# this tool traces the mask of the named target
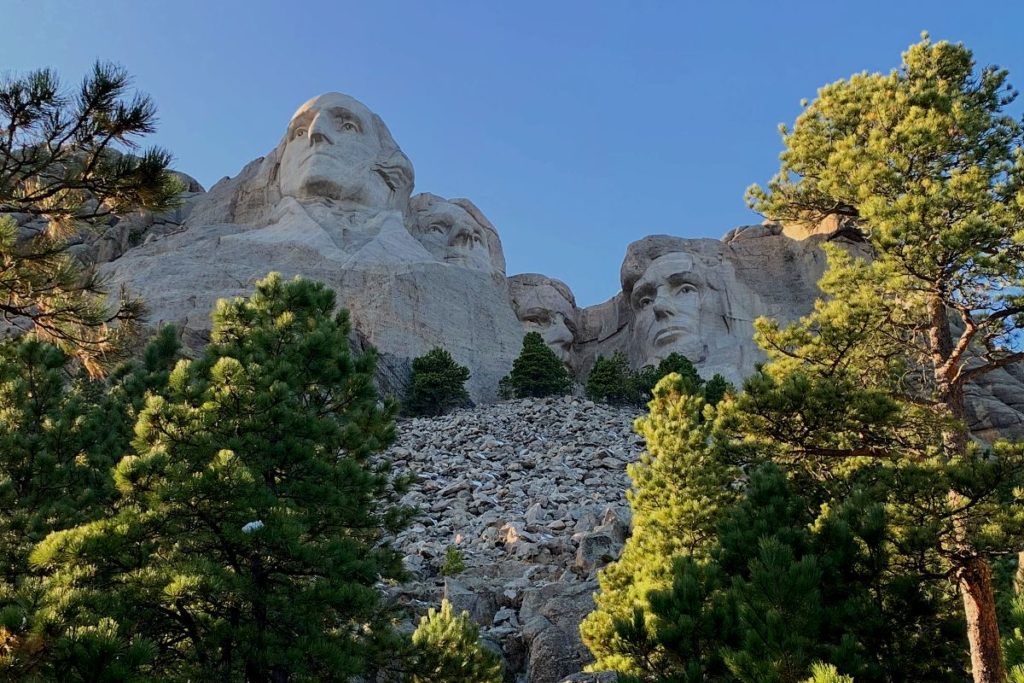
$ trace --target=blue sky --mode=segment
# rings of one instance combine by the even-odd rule
[[[896,0],[884,2],[440,2],[295,0],[288,2],[3,0],[0,15],[0,69],[16,71],[51,65],[72,85],[96,57],[121,63],[156,101],[162,123],[151,141],[173,151],[177,166],[208,186],[274,147],[295,108],[311,96],[334,89],[353,95],[381,115],[416,168],[417,190],[472,199],[500,229],[510,273],[539,272],[566,280],[582,305],[600,302],[617,292],[619,265],[628,242],[653,233],[717,238],[734,226],[761,220],[743,205],[743,191],[751,182],[763,182],[777,169],[778,123],[794,120],[802,97],[813,98],[817,87],[860,70],[887,70],[898,65],[900,52],[928,29],[934,38],[966,42],[981,64],[995,63],[1010,69],[1012,82],[1024,89],[1024,3],[915,2]]]

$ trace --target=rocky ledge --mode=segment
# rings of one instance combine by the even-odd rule
[[[629,528],[626,465],[638,459],[644,443],[631,429],[637,410],[607,406],[572,397],[509,401],[435,417],[399,421],[397,442],[387,453],[398,471],[412,472],[416,481],[402,502],[418,507],[423,514],[395,540],[414,579],[395,590],[394,598],[418,613],[446,598],[458,609],[467,610],[480,626],[483,639],[503,656],[509,680],[532,683],[614,679],[607,676],[578,675],[590,658],[578,635],[579,622],[592,609],[596,570],[618,555]],[[456,548],[464,568],[444,566],[449,548]]]

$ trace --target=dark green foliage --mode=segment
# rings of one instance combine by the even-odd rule
[[[592,400],[616,404],[634,403],[636,397],[632,387],[632,374],[625,356],[620,352],[615,352],[611,358],[599,357],[589,375],[585,386],[586,396]]]
[[[252,298],[218,302],[211,341],[199,360],[178,362],[165,392],[149,396],[135,426],[134,455],[123,458],[114,471],[120,498],[114,515],[49,537],[32,554],[33,563],[52,572],[45,597],[51,613],[71,623],[53,650],[69,652],[82,629],[103,623],[111,641],[126,650],[151,652],[147,665],[135,672],[151,679],[240,680],[318,679],[343,680],[366,669],[390,635],[375,584],[380,580],[401,577],[400,558],[380,541],[405,523],[407,511],[391,504],[394,483],[385,466],[368,459],[392,440],[394,405],[380,402],[373,387],[374,354],[355,356],[349,352],[347,314],[334,312],[335,294],[320,284],[298,279],[287,283],[275,274],[258,283]],[[77,658],[110,676],[111,666],[79,648]]]
[[[443,600],[439,611],[431,608],[427,616],[422,617],[412,637],[415,654],[415,664],[411,679],[413,683],[499,683],[503,680],[500,662],[496,655],[481,645],[477,626],[471,620],[467,612],[456,615],[449,601]]]
[[[136,147],[136,138],[155,131],[156,109],[147,96],[129,92],[130,78],[122,68],[97,62],[74,95],[63,90],[54,72],[45,69],[0,81],[0,256],[6,265],[0,283],[0,308],[5,318],[30,321],[39,337],[78,357],[93,374],[98,373],[126,339],[142,310],[139,302],[125,299],[113,311],[108,307],[101,281],[94,273],[83,272],[67,252],[71,237],[78,231],[103,224],[110,216],[142,208],[158,211],[171,207],[181,186],[167,170],[171,155],[155,147],[133,155],[123,153]],[[41,218],[46,228],[21,236],[15,223],[5,212]]]
[[[500,388],[505,395],[510,398],[539,397],[568,394],[573,384],[564,364],[547,345],[539,333],[531,332],[524,336],[521,353],[514,362],[512,370],[508,376],[502,380]]]
[[[65,374],[68,358],[61,350],[34,337],[28,337],[18,341],[4,343],[0,349],[0,510],[0,580],[11,582],[26,573],[28,551],[51,531],[84,520],[108,499],[112,492],[106,470],[113,464],[113,455],[97,447],[103,442],[105,426],[95,421],[85,381],[71,382]]]
[[[0,676],[23,677],[56,673],[52,662],[60,660],[68,680],[96,680],[84,662],[85,672],[74,673],[84,652],[117,652],[123,661],[135,661],[148,652],[111,639],[109,624],[103,622],[74,630],[59,646],[51,641],[59,624],[42,609],[42,575],[27,564],[31,548],[51,532],[99,518],[109,511],[115,492],[109,469],[128,448],[135,419],[147,391],[164,386],[179,348],[174,330],[166,327],[148,347],[141,362],[121,367],[104,382],[69,376],[73,362],[59,349],[32,336],[0,345],[0,505],[4,511],[0,518],[0,644]]]
[[[616,619],[614,647],[628,660],[644,663],[641,675],[620,677],[621,683],[629,683],[656,680],[680,683],[699,683],[730,680],[730,675],[724,657],[724,645],[736,643],[739,632],[739,618],[735,599],[728,589],[726,579],[715,563],[697,562],[686,555],[675,559],[671,588],[653,591],[648,595],[650,614],[638,607],[634,609],[632,619]]]
[[[466,569],[463,552],[455,545],[450,545],[446,550],[444,560],[439,570],[443,576],[451,576],[459,574]]]
[[[728,395],[735,393],[735,387],[730,383],[721,375],[716,373],[712,378],[705,383],[702,388],[702,392],[706,402],[710,405],[715,406]]]
[[[681,354],[673,352],[659,362],[658,367],[646,366],[638,371],[632,379],[634,392],[637,402],[643,404],[650,400],[654,387],[660,379],[674,372],[680,375],[682,385],[687,393],[698,394],[704,382],[697,372],[691,361]]]
[[[678,681],[724,680],[798,682],[808,678],[816,661],[830,661],[858,681],[924,680],[957,681],[958,652],[947,644],[959,634],[942,595],[931,591],[921,576],[894,577],[884,547],[890,533],[883,507],[861,493],[837,508],[817,508],[803,496],[797,495],[780,470],[770,465],[752,473],[745,498],[727,511],[718,529],[718,546],[707,563],[699,564],[684,557],[677,560],[672,588],[649,594],[649,614],[640,609],[631,624],[618,624],[616,648],[631,660],[637,680]],[[879,602],[876,595],[892,596]]]
[[[656,366],[646,366],[636,371],[630,369],[626,357],[620,352],[616,352],[608,359],[599,356],[587,380],[586,389],[587,396],[593,400],[616,404],[646,405],[652,398],[655,385],[664,377],[675,372],[679,377],[679,385],[685,393],[703,396],[708,404],[713,406],[723,399],[727,393],[734,393],[734,388],[719,374],[707,382],[702,379],[693,365],[685,356],[673,352]]]
[[[413,415],[438,415],[453,407],[466,406],[469,402],[469,395],[464,386],[470,375],[469,369],[457,363],[445,349],[435,347],[426,354],[412,360],[412,372],[409,393],[403,406],[407,412]]]

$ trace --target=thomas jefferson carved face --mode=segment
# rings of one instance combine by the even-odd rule
[[[576,309],[574,299],[566,286],[560,282],[538,275],[519,275],[509,279],[510,289],[517,315],[523,326],[525,332],[539,332],[545,342],[564,363],[570,363],[576,335]]]
[[[633,314],[632,343],[642,365],[655,365],[672,352],[681,353],[694,362],[701,361],[705,353],[701,335],[701,303],[706,287],[706,280],[697,261],[685,252],[672,252],[653,260],[633,286],[630,297],[630,304]]]
[[[300,107],[290,122],[279,161],[278,176],[281,195],[304,199],[325,198],[370,208],[394,208],[406,200],[412,184],[412,167],[395,144],[381,121],[360,102],[339,93],[327,93],[311,100]]]
[[[438,260],[463,266],[470,269],[488,272],[493,270],[488,242],[490,235],[464,208],[450,202],[434,201],[418,206],[414,204],[415,214],[414,236]]]

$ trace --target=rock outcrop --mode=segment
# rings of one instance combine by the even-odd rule
[[[172,322],[184,327],[184,338],[201,344],[210,326],[209,313],[218,297],[248,295],[254,282],[271,270],[318,279],[332,287],[353,318],[354,342],[380,351],[380,384],[387,392],[404,393],[411,359],[441,345],[472,372],[467,388],[474,402],[491,402],[520,348],[523,332],[538,331],[579,381],[584,381],[598,356],[622,351],[634,368],[656,363],[673,351],[687,355],[705,377],[717,373],[738,384],[765,357],[752,341],[752,321],[765,314],[788,322],[810,311],[819,292],[816,284],[826,265],[821,245],[829,240],[863,256],[868,248],[849,222],[825,221],[815,225],[782,225],[770,222],[733,229],[721,240],[652,235],[628,245],[619,275],[621,292],[605,303],[580,309],[566,283],[536,273],[508,277],[498,230],[470,200],[413,193],[414,168],[378,115],[350,96],[330,92],[308,101],[297,110],[276,148],[205,192],[186,176],[183,208],[164,216],[138,215],[109,228],[102,238],[76,246],[86,262],[98,262],[114,290],[123,285],[146,301],[153,323]],[[1009,367],[972,389],[974,430],[987,438],[999,432],[1024,437],[1024,370]]]
[[[554,683],[580,671],[591,659],[578,634],[579,622],[593,607],[596,571],[618,555],[629,530],[626,465],[638,459],[643,443],[631,428],[637,411],[606,406],[571,397],[509,401],[456,412],[441,417],[401,420],[396,444],[383,456],[416,478],[404,502],[422,509],[423,515],[394,540],[415,580],[395,590],[393,597],[417,613],[447,597],[457,608],[467,610],[481,627],[482,637],[500,650],[511,678],[532,683]],[[466,569],[447,577],[441,573],[449,547],[458,548]]]
[[[249,294],[253,283],[271,270],[318,279],[335,289],[362,339],[382,351],[386,372],[397,373],[409,359],[442,345],[473,372],[468,388],[477,402],[495,398],[498,384],[518,352],[522,334],[509,297],[498,233],[473,203],[427,195],[412,197],[414,170],[381,119],[356,100],[335,92],[309,100],[294,114],[280,143],[265,157],[248,164],[237,177],[224,179],[192,203],[179,230],[138,246],[102,267],[112,286],[124,285],[146,301],[153,322],[173,322],[186,328],[186,338],[200,338],[210,325],[209,313],[217,298]]]

